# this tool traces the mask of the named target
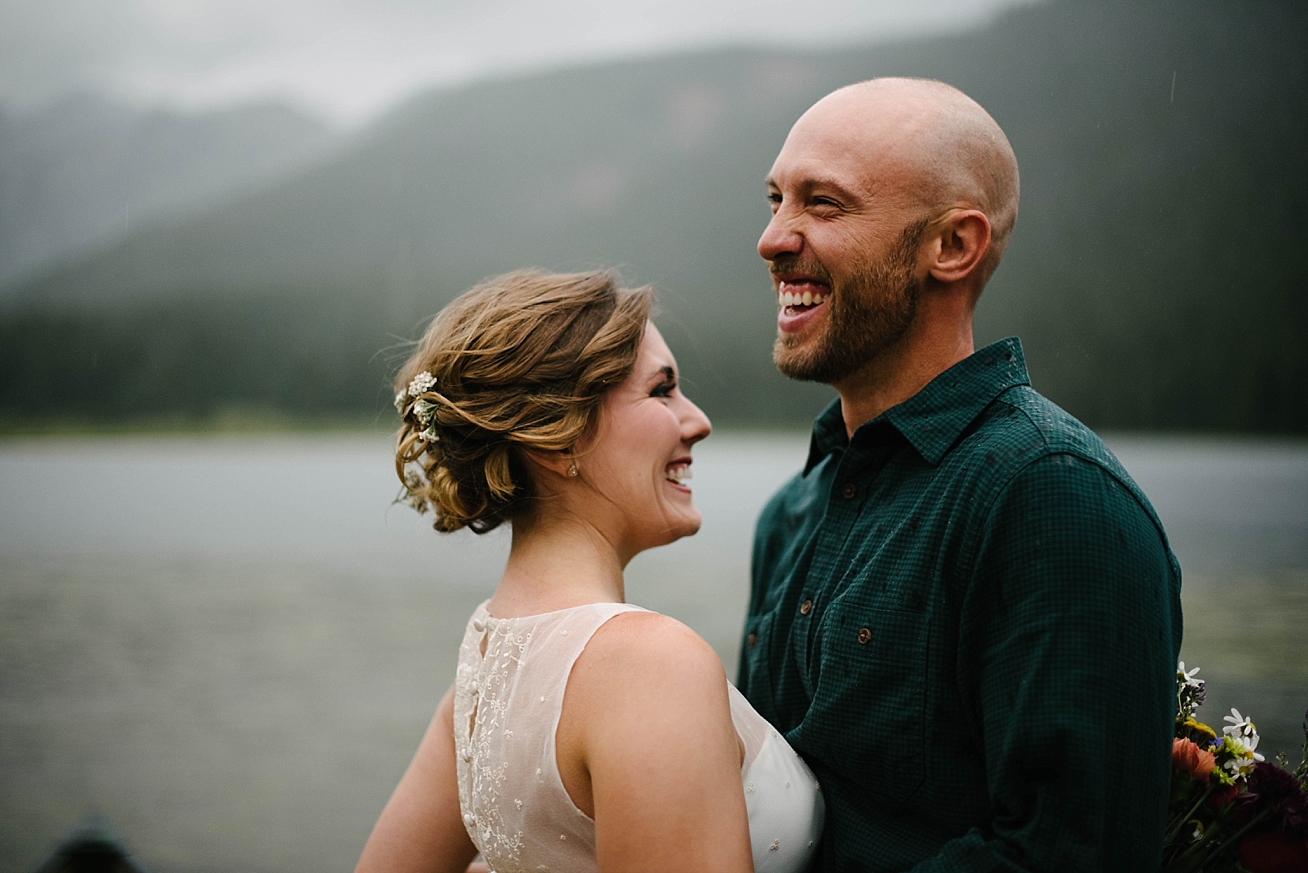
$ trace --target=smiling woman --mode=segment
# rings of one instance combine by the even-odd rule
[[[632,372],[653,299],[647,289],[619,294],[609,273],[552,276],[524,270],[502,276],[474,288],[446,307],[435,319],[396,380],[396,407],[402,418],[395,465],[417,511],[435,510],[435,528],[448,533],[466,527],[482,534],[509,520],[528,514],[542,477],[528,475],[529,459],[543,460],[575,448],[592,429],[609,387],[624,382]]]
[[[698,532],[700,520],[689,485],[693,446],[710,434],[709,420],[680,390],[676,360],[649,318],[650,292],[619,290],[609,273],[560,275],[523,271],[492,279],[461,296],[437,316],[396,380],[396,406],[401,418],[395,465],[409,500],[419,511],[433,510],[436,530],[513,528],[509,560],[492,598],[477,608],[465,630],[454,687],[445,695],[411,764],[383,812],[358,864],[362,873],[403,869],[462,871],[479,851],[493,870],[644,871],[800,871],[812,860],[824,813],[817,783],[802,760],[729,683],[713,648],[678,621],[625,603],[624,569],[636,554]]]

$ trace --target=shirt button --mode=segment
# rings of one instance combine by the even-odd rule
[[[811,600],[805,600],[800,607],[800,614],[806,616],[811,613],[813,604]]]
[[[750,648],[754,648],[756,641],[756,634],[750,633],[747,638],[747,643]]]
[[[869,628],[865,627],[859,630],[857,636],[858,642],[865,645],[871,640],[872,634]]]
[[[852,483],[846,483],[841,492],[844,499],[853,499],[857,493],[857,487]]]

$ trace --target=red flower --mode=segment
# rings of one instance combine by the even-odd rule
[[[1250,837],[1242,841],[1239,848],[1240,863],[1252,873],[1305,873],[1308,869],[1308,839],[1275,832],[1269,832]]]
[[[1215,757],[1213,753],[1201,748],[1189,739],[1175,738],[1173,744],[1173,768],[1179,771],[1188,772],[1194,781],[1207,784],[1212,771],[1216,765]]]
[[[1240,800],[1247,805],[1270,812],[1268,827],[1297,837],[1308,837],[1308,798],[1297,780],[1293,775],[1270,763],[1260,762],[1253,769],[1247,781],[1245,793]]]

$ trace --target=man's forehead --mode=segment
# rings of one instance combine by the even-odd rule
[[[912,125],[900,124],[895,120],[882,124],[864,117],[855,117],[832,112],[807,113],[793,127],[767,177],[768,183],[773,185],[834,186],[862,185],[877,177],[900,168],[911,155]]]

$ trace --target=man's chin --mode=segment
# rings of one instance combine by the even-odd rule
[[[828,384],[841,377],[840,368],[833,365],[829,355],[824,354],[824,348],[811,342],[805,343],[779,336],[774,344],[773,355],[774,364],[782,375],[793,380]]]

